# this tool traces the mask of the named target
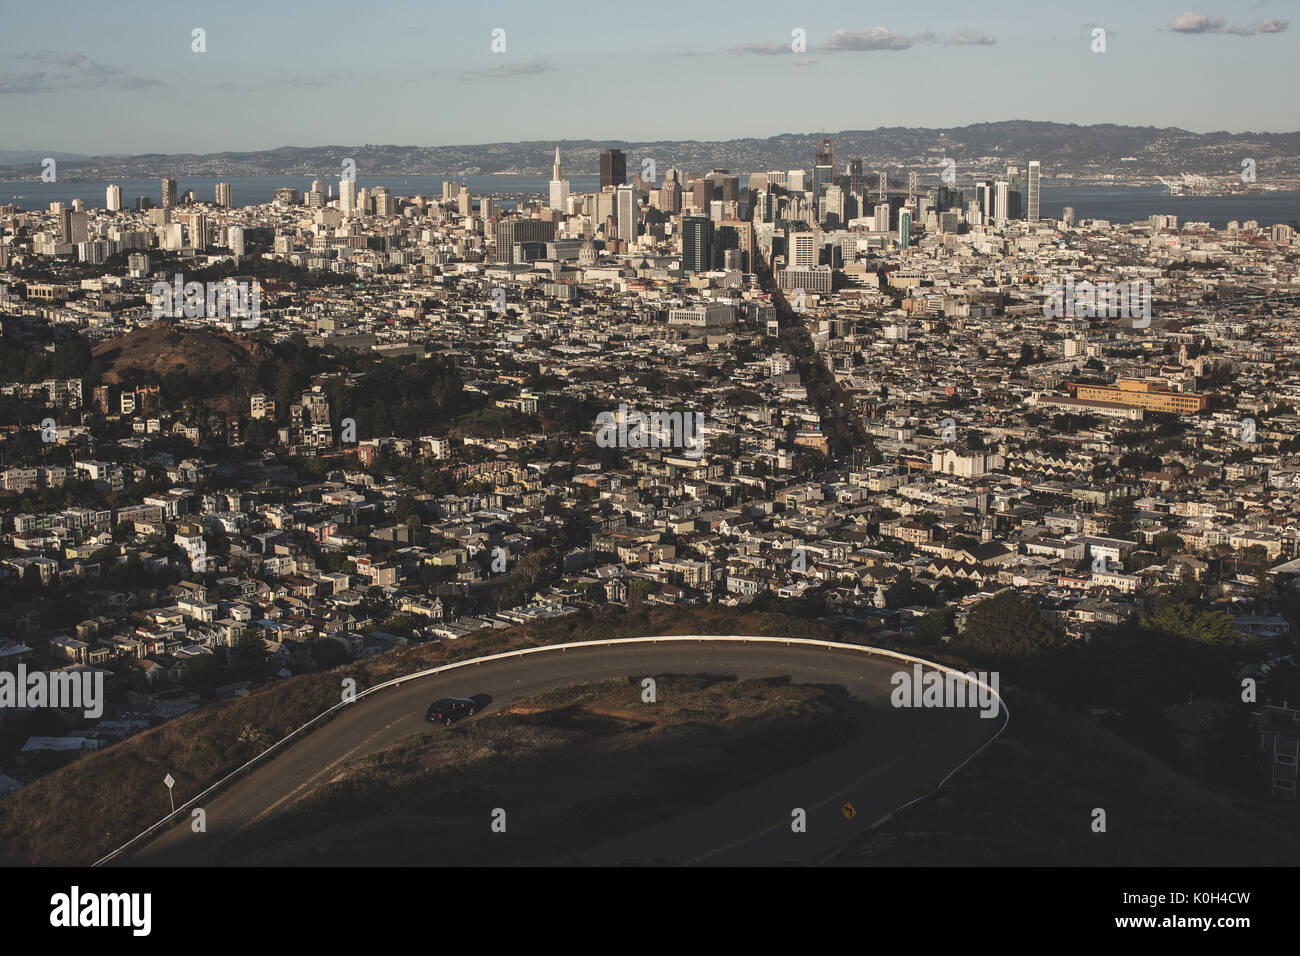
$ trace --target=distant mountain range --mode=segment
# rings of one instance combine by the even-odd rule
[[[250,152],[83,157],[45,153],[58,158],[60,181],[103,181],[119,179],[296,176],[337,180],[344,158],[355,159],[358,176],[430,175],[454,178],[468,175],[505,174],[549,177],[555,148],[559,144],[566,176],[597,174],[601,150],[612,147],[627,151],[629,178],[636,175],[645,159],[654,159],[657,175],[674,166],[696,171],[718,168],[739,172],[811,167],[815,150],[823,135],[831,138],[838,172],[857,154],[869,177],[882,167],[921,170],[926,181],[937,180],[944,158],[953,158],[960,179],[993,175],[1012,163],[1023,168],[1030,159],[1040,159],[1045,177],[1097,181],[1175,176],[1183,172],[1226,178],[1240,175],[1243,159],[1253,159],[1259,183],[1300,178],[1300,133],[1193,133],[1182,129],[1010,121],[947,129],[885,128],[714,141],[675,140],[632,142],[615,140],[539,141],[432,147],[381,145],[286,147]],[[0,151],[0,181],[39,178],[39,151]]]

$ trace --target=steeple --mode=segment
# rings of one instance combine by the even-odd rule
[[[555,158],[553,168],[553,173],[552,180],[557,182],[562,180],[562,172],[559,147],[557,143],[555,151]]]

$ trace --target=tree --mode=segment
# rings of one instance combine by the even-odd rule
[[[1181,638],[1195,643],[1225,645],[1235,643],[1237,636],[1233,629],[1231,617],[1225,612],[1194,609],[1184,603],[1165,602],[1152,610],[1140,615],[1139,622],[1144,629],[1165,635]]]
[[[1062,644],[1064,639],[1060,632],[1048,624],[1028,597],[1012,591],[1005,591],[974,606],[968,615],[964,629],[952,644],[963,649],[996,656],[1028,656]]]
[[[235,671],[243,678],[253,680],[265,676],[267,661],[267,646],[261,626],[253,626],[246,629],[236,641],[232,648]]]

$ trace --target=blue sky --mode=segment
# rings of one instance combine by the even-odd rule
[[[1195,131],[1300,130],[1300,99],[1295,94],[1300,31],[1297,0],[1086,2],[912,0],[908,3],[846,2],[561,2],[286,0],[128,0],[124,3],[0,0],[0,147],[86,153],[204,152],[334,144],[442,145],[541,139],[714,139],[891,126],[943,127],[1013,119],[1184,127]],[[191,52],[193,28],[205,29],[207,53]],[[1107,29],[1105,54],[1091,51],[1095,27]],[[806,30],[806,53],[790,51],[795,28]],[[493,29],[505,29],[505,52],[491,51]]]

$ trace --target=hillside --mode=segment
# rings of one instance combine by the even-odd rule
[[[136,379],[141,372],[152,373],[160,378],[176,373],[194,376],[223,376],[244,370],[252,370],[265,353],[265,347],[216,331],[182,329],[167,321],[159,321],[93,347],[92,355],[104,362],[103,383],[119,384]]]

